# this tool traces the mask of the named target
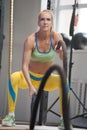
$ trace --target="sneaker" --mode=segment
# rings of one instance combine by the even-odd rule
[[[13,116],[9,115],[7,115],[2,121],[2,125],[5,126],[10,126],[8,127],[15,126],[15,118]]]
[[[65,130],[63,119],[59,121],[61,122],[58,123],[58,128],[61,130]],[[71,123],[70,128],[72,130],[73,128],[72,124]]]
[[[64,119],[60,120],[58,124],[58,128],[63,130],[64,128],[64,124],[63,120]]]

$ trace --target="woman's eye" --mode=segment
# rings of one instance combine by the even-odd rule
[[[41,17],[40,21],[45,21],[43,20],[51,21],[51,19],[49,18],[46,19],[42,18]]]
[[[47,18],[47,21],[51,21],[51,19],[49,18]]]
[[[43,18],[39,19],[42,21],[45,19]]]

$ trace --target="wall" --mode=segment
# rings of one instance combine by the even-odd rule
[[[15,0],[14,3],[14,24],[13,41],[13,47],[12,64],[12,72],[16,71],[21,70],[22,54],[23,47],[24,41],[26,37],[27,36],[31,33],[37,29],[37,15],[40,10],[41,6],[41,2],[40,0],[36,1],[22,0]],[[9,44],[9,18],[10,18],[9,14],[10,0],[5,0],[5,4],[4,21],[4,33],[5,37],[3,45],[2,56],[2,67],[0,71],[0,90],[1,88],[0,95],[0,116],[2,116],[2,117],[6,114],[7,110],[7,97],[8,79],[8,54],[9,48],[8,50]],[[19,97],[18,101],[18,109],[16,116],[17,114],[17,119],[22,118],[24,117],[23,121],[24,120],[26,115],[24,115],[20,114],[20,109],[21,109],[21,113],[25,113],[23,111],[27,109],[29,110],[30,107],[26,108],[25,108],[28,102],[29,103],[29,99],[27,98],[25,102],[27,102],[23,104],[22,109],[20,106],[20,104],[22,104],[23,99],[22,102]],[[22,99],[24,95],[28,95],[28,93],[25,89],[25,92],[20,96]],[[19,90],[19,96],[21,92]]]

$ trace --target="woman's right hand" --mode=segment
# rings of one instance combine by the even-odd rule
[[[37,95],[37,91],[34,87],[34,86],[30,87],[29,88],[29,95],[31,99],[32,97],[33,94]]]

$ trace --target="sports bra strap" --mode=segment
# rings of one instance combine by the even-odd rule
[[[36,46],[38,49],[38,40],[37,33],[35,33],[35,38]],[[50,34],[50,48],[52,45],[52,36]]]

